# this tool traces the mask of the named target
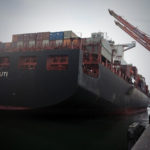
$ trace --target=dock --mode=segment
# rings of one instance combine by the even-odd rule
[[[150,150],[150,124],[145,130],[136,143],[133,147],[132,150]]]

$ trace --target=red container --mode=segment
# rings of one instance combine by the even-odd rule
[[[40,41],[36,41],[36,48],[42,48],[42,43],[43,41],[41,39]]]
[[[23,41],[24,39],[24,35],[22,34],[18,34],[17,37],[17,41]]]
[[[30,40],[30,34],[24,34],[23,37],[23,41],[25,42]]]
[[[29,38],[30,41],[34,40],[35,41],[37,37],[37,33],[30,33]]]
[[[25,45],[22,47],[26,48],[29,48],[29,42],[28,41],[24,41],[23,45]]]
[[[37,33],[37,39],[38,41],[43,40],[49,40],[50,32],[39,32],[41,33]]]
[[[12,36],[12,42],[25,41],[25,42],[31,40],[36,40],[37,36],[37,33],[29,33],[25,34],[17,34]]]
[[[12,38],[12,42],[17,42],[18,40],[18,35],[13,35]]]

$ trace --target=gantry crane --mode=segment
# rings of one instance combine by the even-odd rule
[[[127,21],[122,18],[122,17],[118,15],[113,11],[109,9],[108,12],[109,10],[110,15],[111,15],[119,21],[115,21],[115,24],[118,26],[124,31],[128,34],[139,43],[144,46],[144,47],[150,51],[150,36],[149,36],[145,33],[141,31],[137,28],[131,24]]]

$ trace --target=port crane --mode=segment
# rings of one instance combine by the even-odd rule
[[[148,50],[150,51],[150,36],[145,33],[141,31],[136,27],[131,24],[120,16],[115,13],[114,11],[109,9],[108,12],[109,10],[110,15],[111,15],[119,21],[115,21],[115,24],[118,26],[124,31],[128,34],[134,39]]]

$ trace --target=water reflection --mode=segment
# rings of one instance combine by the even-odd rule
[[[26,149],[47,150],[45,149],[52,150],[95,150],[127,150],[127,130],[129,125],[134,122],[141,122],[148,125],[148,112],[130,116],[114,117],[107,116],[93,117],[85,116],[87,117],[80,117],[52,116],[48,114],[22,114],[14,112],[6,112],[2,111],[0,114],[1,121],[0,122],[0,127],[1,131],[0,134],[1,146],[3,146],[7,149],[13,149],[18,150],[16,149],[22,150]]]

